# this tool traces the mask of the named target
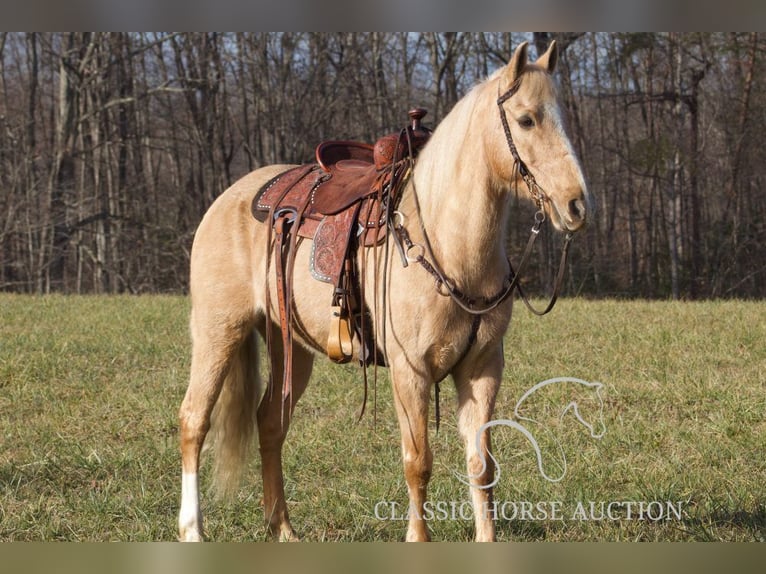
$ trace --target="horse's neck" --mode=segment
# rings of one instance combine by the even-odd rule
[[[508,271],[505,253],[505,229],[509,194],[493,188],[491,175],[485,161],[478,118],[470,113],[468,118],[457,121],[448,117],[434,134],[418,160],[413,178],[422,221],[436,261],[444,273],[462,289],[467,290],[473,295],[492,296],[499,290]],[[418,207],[411,201],[410,211],[414,212]]]

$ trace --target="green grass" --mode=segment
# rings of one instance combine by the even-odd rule
[[[552,314],[540,320],[518,307],[505,343],[506,367],[496,418],[511,418],[516,402],[526,389],[548,378],[566,376],[603,382],[605,437],[595,441],[570,415],[560,421],[557,415],[572,391],[552,388],[527,406],[551,431],[538,431],[549,474],[556,474],[554,432],[566,453],[568,470],[563,481],[552,484],[540,478],[531,448],[519,433],[502,427],[493,433],[494,452],[503,472],[495,494],[497,502],[560,502],[566,520],[498,520],[500,540],[545,540],[752,541],[766,538],[766,304],[746,302],[675,303],[562,300]],[[180,482],[176,413],[185,390],[189,359],[187,322],[188,300],[180,297],[35,297],[0,295],[0,540],[138,541],[175,539]],[[286,490],[293,523],[304,541],[401,540],[406,523],[375,518],[374,507],[381,500],[407,504],[397,429],[386,371],[378,381],[376,418],[371,401],[364,419],[355,422],[362,398],[361,375],[354,366],[336,367],[320,359],[309,389],[298,407],[285,452]],[[236,500],[222,503],[204,496],[207,534],[214,540],[265,540],[258,462],[256,458]],[[443,383],[441,432],[432,436],[435,468],[429,495],[433,501],[465,501],[469,494],[453,473],[463,471],[463,451],[454,422],[455,392],[449,380]],[[683,502],[683,520],[572,520],[570,515],[578,502],[659,501]],[[471,521],[440,520],[431,523],[434,540],[471,540]]]

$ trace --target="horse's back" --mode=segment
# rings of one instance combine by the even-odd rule
[[[202,220],[198,232],[208,225],[218,226],[222,220],[234,218],[251,218],[251,206],[253,198],[262,186],[272,178],[294,166],[290,165],[270,165],[253,171],[245,175],[235,182],[220,195],[209,208]],[[208,220],[213,220],[210,224]]]
[[[230,302],[239,308],[245,305],[243,298],[252,299],[254,275],[258,275],[258,266],[263,257],[264,250],[255,249],[255,244],[262,235],[257,228],[260,224],[253,218],[251,210],[252,200],[263,185],[276,175],[292,167],[288,165],[274,165],[258,169],[243,176],[222,193],[213,203],[205,214],[196,231],[191,253],[190,270],[190,290],[194,307],[207,306],[216,301],[216,306]],[[250,307],[254,302],[250,302],[245,306]]]

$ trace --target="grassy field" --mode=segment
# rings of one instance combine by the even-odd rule
[[[518,307],[505,343],[507,366],[496,418],[511,418],[515,404],[527,388],[555,376],[603,382],[605,436],[597,441],[570,414],[559,420],[558,412],[570,400],[570,389],[554,388],[530,406],[529,415],[547,426],[537,430],[548,474],[557,474],[556,436],[566,456],[568,474],[557,484],[541,479],[532,449],[522,435],[512,429],[498,428],[494,434],[494,453],[503,472],[495,494],[508,513],[523,502],[560,508],[560,519],[497,520],[500,540],[763,541],[766,536],[766,303],[715,302],[711,303],[561,301],[554,312],[541,320]],[[190,347],[187,333],[188,300],[180,297],[33,297],[0,295],[0,540],[174,540],[180,488],[176,414],[186,386]],[[390,502],[406,508],[398,435],[386,373],[377,386],[377,417],[370,404],[360,424],[355,416],[362,401],[361,376],[355,367],[332,367],[326,360],[319,360],[310,388],[297,410],[285,453],[285,483],[294,526],[305,541],[366,541],[403,539],[406,523],[389,519]],[[236,501],[217,502],[207,495],[203,501],[207,532],[214,541],[266,540],[257,457]],[[438,435],[431,434],[435,466],[429,498],[438,503],[467,501],[467,488],[454,475],[463,471],[463,452],[454,421],[455,392],[449,380],[442,385],[442,423]],[[434,540],[471,540],[472,521],[457,519],[434,520],[431,524]],[[672,502],[681,517],[665,513],[659,521],[637,516],[639,502],[657,518],[660,506],[647,504]],[[600,516],[601,505],[622,502],[612,519]],[[584,516],[575,512],[579,504],[596,515]],[[633,514],[627,517],[625,502],[634,502]]]

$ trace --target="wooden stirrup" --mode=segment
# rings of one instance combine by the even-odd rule
[[[348,363],[353,357],[353,339],[351,331],[350,318],[347,313],[345,313],[340,305],[331,306],[331,314],[330,325],[327,344],[327,353],[329,358],[336,363]]]

